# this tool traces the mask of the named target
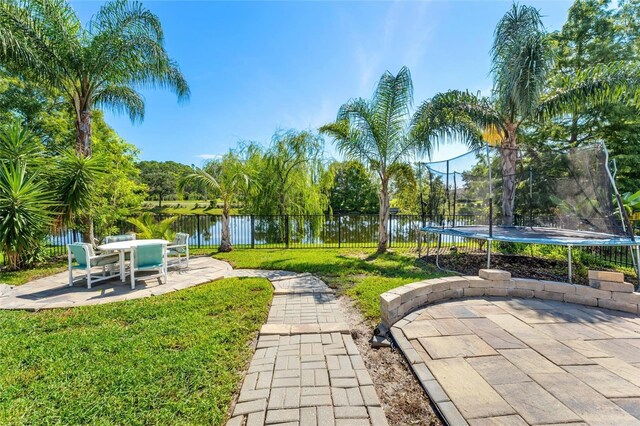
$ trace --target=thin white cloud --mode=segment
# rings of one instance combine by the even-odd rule
[[[199,154],[195,157],[206,160],[214,159],[218,159],[222,158],[222,155],[218,154]]]

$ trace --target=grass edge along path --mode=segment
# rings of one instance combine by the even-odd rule
[[[230,278],[161,296],[124,302],[63,310],[48,310],[35,313],[20,311],[0,311],[0,425],[29,424],[120,424],[137,425],[160,424],[222,424],[253,352],[250,344],[266,319],[272,295],[272,286],[265,278]]]
[[[264,249],[257,250],[245,249],[237,249],[231,252],[214,254],[215,258],[227,261],[235,268],[276,269],[298,272],[309,272],[319,277],[340,294],[345,294],[354,299],[357,306],[366,318],[374,322],[380,321],[379,295],[393,288],[413,282],[445,275],[445,273],[417,259],[415,254],[407,250],[396,250],[380,255],[376,254],[374,249],[326,249],[300,250]]]

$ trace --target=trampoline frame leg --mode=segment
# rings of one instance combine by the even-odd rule
[[[636,259],[637,257],[636,266],[637,282],[636,286],[636,290],[640,290],[640,245],[636,245]]]
[[[571,283],[572,283],[572,246],[570,245],[567,246],[568,250],[568,282]]]
[[[489,239],[487,241],[487,269],[490,269],[491,267],[491,251],[492,241],[493,240]]]
[[[442,239],[442,235],[440,234],[438,234],[438,240],[436,254],[436,258],[435,262],[436,266],[438,269],[442,269],[439,264],[439,256],[441,248]]]

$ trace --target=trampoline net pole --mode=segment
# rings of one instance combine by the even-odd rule
[[[446,162],[446,182],[445,186],[446,208],[447,206],[444,222],[445,220],[445,226],[451,215],[450,189],[449,186],[449,171],[450,163],[448,159]]]
[[[568,282],[571,283],[572,283],[572,246],[570,245],[567,246],[568,250]]]
[[[418,177],[420,189],[420,198],[421,214],[421,218],[422,226],[425,227],[426,225],[426,215],[424,201],[422,171],[422,164],[418,162]]]
[[[490,150],[489,145],[487,142],[486,147],[487,164],[488,172],[488,178],[489,200],[489,237],[491,238],[493,235],[493,202],[492,179],[491,165]]]
[[[453,178],[453,183],[454,187],[453,196],[453,210],[452,223],[452,227],[456,228],[456,209],[457,193],[456,174],[454,171]]]
[[[529,167],[529,226],[533,228],[533,184],[532,171],[531,167]]]

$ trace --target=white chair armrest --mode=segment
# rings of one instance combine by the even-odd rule
[[[169,245],[168,244],[167,249],[183,247],[187,248],[188,244],[172,244],[174,245]]]
[[[102,253],[97,255],[90,258],[91,260],[96,259],[98,259],[110,257],[116,255],[117,255],[117,253],[111,252],[109,253]]]

